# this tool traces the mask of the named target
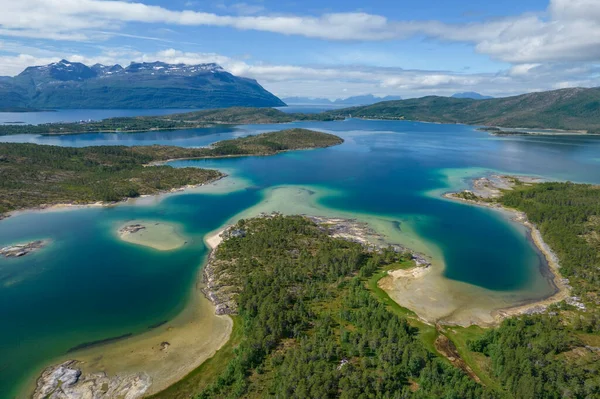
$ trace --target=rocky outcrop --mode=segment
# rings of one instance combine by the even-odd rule
[[[79,367],[80,363],[74,359],[58,365],[48,367],[37,381],[36,389],[33,395],[33,399],[111,399],[115,398],[130,399],[141,398],[149,388],[152,382],[150,377],[145,373],[139,373],[128,375],[117,375],[110,377],[104,372],[84,374]]]
[[[215,254],[218,249],[218,245],[211,252],[209,256],[208,261],[203,270],[203,280],[204,286],[200,289],[206,298],[211,301],[216,308],[215,313],[218,315],[228,315],[237,313],[237,304],[235,297],[239,290],[237,286],[232,281],[231,277],[227,272],[227,270],[218,266]],[[236,229],[229,227],[219,234],[224,241],[232,237],[241,237],[245,236],[245,232],[239,232],[234,235],[230,233]]]
[[[47,242],[40,240],[35,241],[23,244],[18,244],[5,247],[0,249],[0,255],[8,258],[13,257],[21,257],[29,254],[46,246]]]
[[[419,267],[427,267],[431,265],[428,257],[423,254],[414,251],[408,248],[398,244],[390,244],[385,237],[374,230],[366,223],[352,219],[330,218],[310,216],[305,216],[319,226],[331,236],[335,238],[339,238],[361,244],[369,251],[379,251],[385,249],[390,249],[398,253],[409,253],[411,257]]]
[[[139,224],[131,224],[133,225],[128,225],[123,227],[119,229],[119,233],[120,235],[129,234],[133,234],[146,229],[146,226]]]

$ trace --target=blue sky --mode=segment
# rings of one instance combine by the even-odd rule
[[[254,78],[277,95],[337,98],[370,93],[383,96],[391,94],[412,97],[434,94],[447,95],[460,91],[475,91],[496,96],[576,86],[597,86],[600,57],[600,0],[509,0],[490,2],[459,0],[384,1],[272,0],[173,0],[0,0],[0,75],[14,75],[29,65],[45,64],[63,58],[84,63],[127,64],[132,61],[156,61],[195,63],[216,62],[234,74]]]

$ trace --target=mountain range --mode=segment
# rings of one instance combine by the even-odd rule
[[[600,88],[569,88],[551,91],[530,93],[517,96],[479,100],[459,98],[432,96],[396,101],[389,101],[366,106],[347,108],[327,112],[332,116],[342,117],[347,116],[377,119],[398,119],[445,123],[461,123],[475,125],[497,126],[512,128],[577,130],[600,134]]]
[[[371,94],[355,96],[342,99],[337,99],[333,101],[326,98],[293,97],[284,98],[283,101],[288,104],[293,105],[341,105],[339,106],[347,105],[351,106],[358,105],[369,105],[384,101],[401,100],[401,97],[397,96],[392,96],[378,97]]]
[[[122,108],[219,108],[236,106],[257,107],[285,106],[279,98],[266,90],[255,80],[232,75],[214,63],[194,65],[178,64],[169,64],[161,62],[143,63],[132,63],[128,66],[96,64],[90,67],[80,63],[63,60],[48,65],[28,67],[16,77],[0,77],[0,109],[17,108],[57,109]]]

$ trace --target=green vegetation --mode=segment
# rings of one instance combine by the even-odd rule
[[[337,136],[319,132],[303,129],[291,129],[283,131],[268,133],[225,141],[217,142],[209,149],[210,153],[209,156],[251,155],[270,155],[278,152],[291,150],[317,148],[322,148],[342,144],[343,140]]]
[[[238,291],[239,319],[243,325],[243,337],[227,367],[207,388],[197,390],[199,398],[270,397],[311,398],[408,398],[485,398],[495,396],[462,372],[429,351],[421,342],[418,329],[411,326],[406,319],[391,310],[366,287],[367,281],[376,272],[392,265],[405,264],[411,256],[390,251],[368,252],[359,244],[329,237],[325,229],[302,217],[277,217],[241,220],[235,228],[246,232],[245,236],[230,238],[221,244],[215,254],[217,273],[224,272],[234,280]]]
[[[175,188],[206,183],[222,176],[219,171],[194,168],[173,168],[169,166],[144,166],[151,163],[180,158],[198,158],[249,155],[270,155],[286,150],[318,148],[341,144],[343,140],[334,135],[301,129],[293,129],[284,131],[269,133],[219,142],[209,148],[191,149],[166,146],[69,148],[28,144],[0,143],[0,214],[13,210],[59,203],[88,203],[98,201],[117,201],[146,194],[153,194]]]
[[[0,144],[0,204],[0,214],[12,210],[39,206],[43,204],[70,203],[88,203],[98,201],[116,201],[145,194],[153,194],[174,188],[205,183],[221,176],[219,171],[191,168],[178,169],[167,166],[143,167],[146,163],[166,159],[161,154],[188,156],[194,154],[189,150],[179,150],[175,148],[153,147],[142,148],[112,147],[69,148],[27,144]]]
[[[587,348],[578,340],[569,326],[565,326],[560,317],[543,315],[507,319],[499,328],[488,331],[480,338],[469,343],[470,350],[484,354],[490,358],[493,377],[497,379],[513,398],[600,398],[600,354],[592,349]]]
[[[457,193],[454,193],[452,196],[457,198],[469,201],[483,201],[484,199],[478,196],[472,192],[470,191],[465,190]]]
[[[573,88],[553,91],[526,94],[518,96],[482,100],[464,99],[433,96],[396,101],[387,101],[367,106],[350,108],[327,112],[333,116],[349,116],[376,119],[412,120],[445,123],[459,123],[479,125],[549,129],[582,130],[596,133],[600,131],[600,88]]]
[[[156,116],[122,117],[110,118],[99,121],[64,123],[51,123],[35,125],[12,124],[0,125],[0,135],[31,134],[75,134],[97,132],[137,132],[157,130],[167,130],[200,128],[223,124],[231,125],[242,124],[260,124],[283,123],[305,120],[319,120],[324,121],[337,119],[337,117],[326,114],[290,114],[271,108],[256,108],[235,107],[224,109],[208,110],[179,114]]]

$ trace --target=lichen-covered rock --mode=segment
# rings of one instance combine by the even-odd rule
[[[152,383],[150,376],[145,373],[139,373],[124,375],[117,375],[109,377],[106,373],[83,374],[77,361],[71,360],[58,365],[48,367],[37,381],[36,389],[33,395],[33,399],[110,399],[114,398],[133,399],[141,398],[149,388]]]

